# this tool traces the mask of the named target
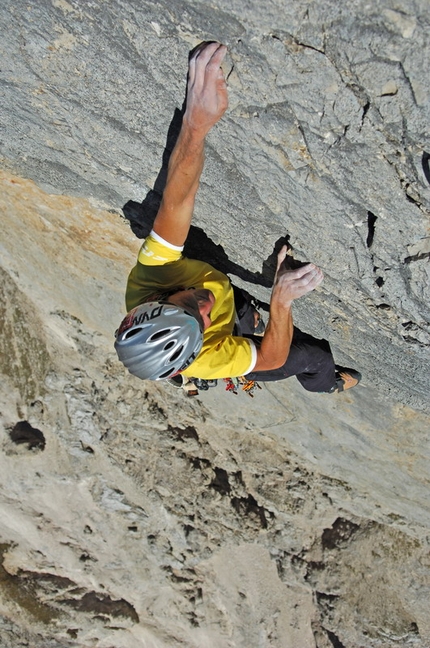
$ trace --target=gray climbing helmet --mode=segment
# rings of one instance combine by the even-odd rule
[[[196,318],[181,307],[172,304],[154,301],[143,304],[130,311],[122,322],[116,334],[115,348],[120,360],[132,374],[142,379],[155,380],[166,379],[187,368],[197,356],[203,346],[203,334]]]

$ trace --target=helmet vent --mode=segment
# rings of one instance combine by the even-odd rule
[[[160,375],[159,378],[161,380],[169,377],[172,373],[172,369],[169,369],[169,370]]]
[[[148,338],[148,340],[153,341],[155,341],[163,337],[170,332],[169,329],[163,329],[159,331],[157,331]]]
[[[170,358],[170,362],[174,362],[181,354],[183,350],[183,346],[180,347],[180,348],[176,350],[176,351]]]
[[[139,328],[135,328],[126,332],[125,337],[124,335],[125,339],[128,339],[139,333],[143,329]]]

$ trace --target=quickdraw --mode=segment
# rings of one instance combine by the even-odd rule
[[[225,387],[226,391],[237,395],[239,388],[253,398],[254,396],[254,392],[258,389],[262,389],[258,382],[253,380],[249,380],[244,376],[236,378],[227,378],[223,379],[226,385]]]
[[[234,394],[237,395],[238,391],[238,381],[235,377],[235,379],[229,378],[224,378],[223,380],[226,386],[225,385],[225,390]]]

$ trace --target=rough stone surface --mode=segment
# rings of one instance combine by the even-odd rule
[[[430,646],[429,483],[429,212],[430,208],[429,65],[430,8],[427,2],[223,2],[76,1],[28,2],[2,2],[1,77],[1,272],[0,507],[0,646],[7,648],[113,648],[234,648],[390,648]],[[294,380],[266,386],[252,401],[242,393],[235,397],[218,388],[193,401],[163,385],[142,383],[125,374],[112,351],[113,332],[122,315],[125,278],[153,214],[162,189],[162,168],[174,139],[184,95],[187,53],[199,40],[217,38],[230,46],[226,68],[230,95],[229,111],[210,136],[190,250],[217,264],[264,303],[269,301],[274,245],[287,236],[298,258],[312,260],[325,270],[323,287],[298,303],[294,312],[299,326],[330,339],[337,360],[363,371],[363,384],[352,393],[332,397],[306,394]],[[122,206],[132,228],[120,217]]]
[[[196,222],[215,243],[219,244],[244,277],[254,272],[254,285],[248,286],[262,301],[269,301],[267,282],[258,276],[278,239],[287,235],[299,258],[312,260],[323,268],[327,280],[319,292],[296,307],[297,321],[329,337],[340,359],[360,365],[371,383],[413,407],[425,407],[430,387],[427,368],[429,341],[429,206],[430,103],[428,82],[430,9],[427,2],[356,2],[244,3],[136,2],[84,3],[61,0],[41,3],[5,0],[1,10],[6,31],[2,39],[2,75],[3,165],[55,192],[91,197],[118,211],[128,200],[142,201],[157,177],[168,127],[184,96],[187,52],[201,39],[217,38],[230,45],[230,55],[226,65],[230,95],[230,111],[210,137],[206,169],[196,211]]]

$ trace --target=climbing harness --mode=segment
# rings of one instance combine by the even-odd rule
[[[209,389],[217,386],[219,380],[208,380],[196,378],[189,378],[179,375],[167,381],[167,382],[175,387],[183,389],[187,397],[197,396],[200,391],[208,391]],[[239,391],[243,391],[252,398],[253,398],[256,391],[262,389],[261,385],[257,382],[253,380],[249,380],[244,376],[239,377],[229,378],[224,378],[225,390],[235,395],[237,395]]]

